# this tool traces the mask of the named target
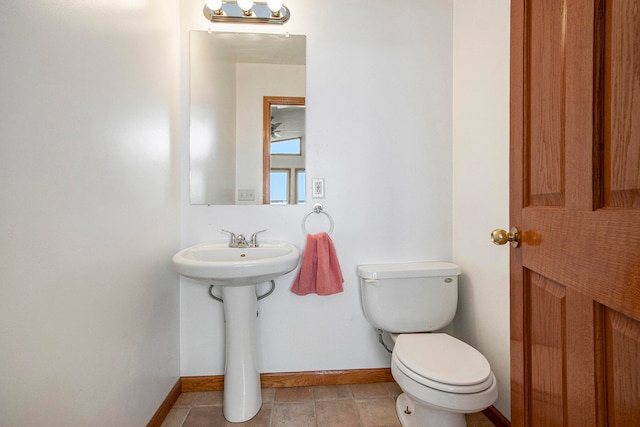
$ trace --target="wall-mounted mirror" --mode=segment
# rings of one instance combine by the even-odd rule
[[[306,36],[288,35],[191,31],[190,36],[190,190],[191,204],[284,204],[303,203],[305,198],[305,138],[304,134],[305,112],[304,102],[306,82],[305,76]],[[265,102],[270,103],[266,111]]]

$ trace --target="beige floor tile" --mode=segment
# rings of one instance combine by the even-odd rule
[[[355,427],[360,426],[359,418],[354,400],[330,400],[326,401],[316,401],[316,417],[317,427]]]
[[[273,403],[275,399],[276,388],[263,388],[261,391],[263,404],[266,403]]]
[[[494,427],[494,424],[482,413],[476,413],[472,414],[466,414],[467,427]]]
[[[224,391],[210,391],[208,392],[195,392],[191,406],[219,406],[223,405]]]
[[[273,405],[270,403],[268,404],[263,404],[260,410],[256,416],[250,420],[245,422],[239,423],[232,423],[227,421],[224,425],[227,427],[270,427],[271,423],[272,409]]]
[[[316,427],[314,404],[313,400],[308,402],[276,403],[273,406],[271,421],[271,427]]]
[[[218,427],[226,425],[226,421],[223,415],[223,411],[221,406],[204,406],[200,407],[195,407],[191,409],[182,427]]]
[[[358,399],[363,398],[382,397],[386,397],[390,396],[386,383],[374,383],[370,384],[356,384],[350,385],[351,390],[353,394],[354,398]]]
[[[275,402],[291,402],[312,401],[313,399],[312,387],[292,387],[288,388],[277,388],[275,392]]]
[[[223,391],[182,393],[164,421],[162,427],[284,427],[396,427],[401,426],[395,411],[395,398],[402,392],[395,382],[388,383],[284,388],[268,388],[262,390],[263,406],[253,419],[243,423],[231,423],[225,420],[223,414]],[[493,427],[491,421],[482,413],[466,415],[468,427]]]
[[[394,382],[388,382],[390,383],[385,383],[385,386],[391,397],[395,399],[396,398],[401,394],[403,393],[402,390],[398,384]]]
[[[353,397],[350,387],[347,385],[338,385],[336,386],[316,386],[312,388],[313,397],[315,401],[337,400],[348,399],[352,399]]]
[[[185,407],[173,407],[169,412],[167,416],[161,425],[161,427],[181,427],[189,412],[191,408]]]
[[[196,395],[196,393],[192,392],[184,392],[183,394],[182,392],[173,406],[174,407],[191,407],[194,399],[195,399]]]
[[[361,423],[365,427],[392,426],[400,426],[395,407],[395,402],[392,398],[389,397],[385,398],[359,399],[355,401]]]

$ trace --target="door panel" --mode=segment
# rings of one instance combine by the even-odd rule
[[[527,147],[529,175],[527,184],[529,192],[528,204],[534,206],[562,206],[564,202],[564,176],[562,171],[564,154],[563,133],[562,125],[564,96],[562,78],[564,72],[563,65],[564,49],[563,20],[564,1],[555,1],[549,2],[531,2],[531,10],[529,60],[530,68],[528,76],[532,85],[536,90],[528,92],[530,115],[527,124],[531,143]]]
[[[605,206],[640,209],[640,124],[640,81],[637,76],[640,65],[640,17],[638,12],[640,1],[607,1],[607,55],[605,77],[606,102],[605,107],[605,157],[606,179]]]
[[[522,230],[521,246],[510,249],[511,285],[512,426],[635,425],[640,418],[640,77],[640,0],[512,0],[511,83],[510,222]]]
[[[638,424],[640,413],[638,406],[640,399],[640,389],[638,379],[640,375],[640,322],[610,310],[606,311],[606,376],[608,380],[607,389],[607,396],[609,420],[610,425],[624,425],[629,426]]]
[[[526,271],[529,277],[528,296],[529,320],[529,340],[531,372],[530,386],[532,395],[531,404],[531,414],[534,425],[555,426],[561,426],[566,404],[565,376],[566,346],[566,291],[564,287],[534,272]]]

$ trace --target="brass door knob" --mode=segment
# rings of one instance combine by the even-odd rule
[[[494,230],[491,234],[491,239],[494,244],[499,245],[503,245],[510,241],[512,247],[517,248],[520,242],[521,234],[518,228],[514,226],[511,228],[510,232],[500,229]]]

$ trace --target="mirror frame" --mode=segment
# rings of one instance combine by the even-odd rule
[[[270,96],[264,96],[263,99],[263,204],[270,205],[270,192],[271,148],[271,107],[275,105],[305,105],[305,97],[292,97]]]

